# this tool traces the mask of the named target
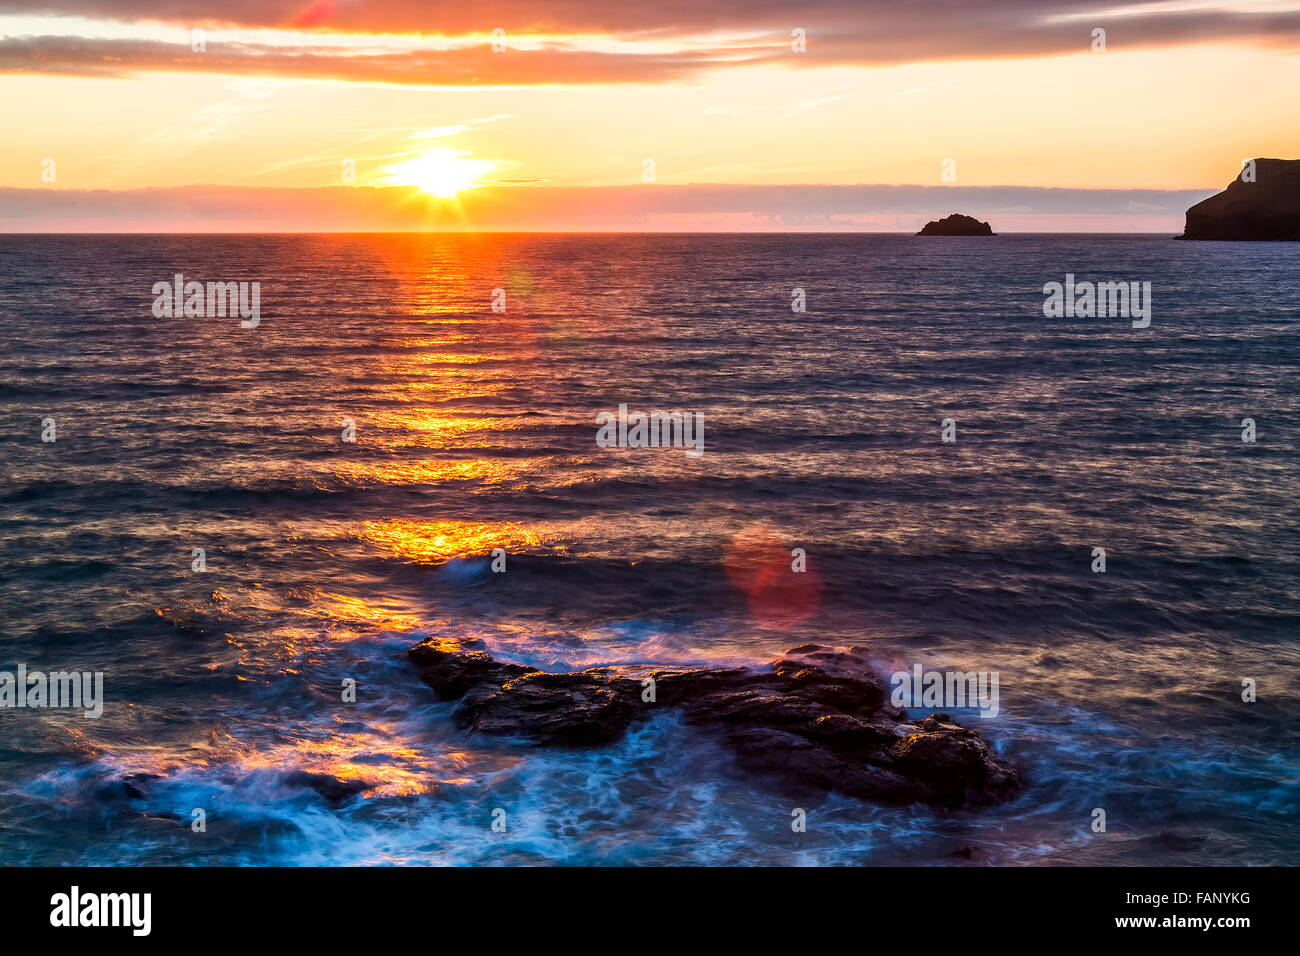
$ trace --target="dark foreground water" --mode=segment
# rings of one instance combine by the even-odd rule
[[[1180,242],[1161,237],[641,236],[25,237],[0,237],[0,668],[103,670],[107,703],[99,720],[60,710],[0,710],[0,863],[332,864],[554,862],[586,864],[1300,863],[1300,507],[1297,503],[1300,246]],[[837,796],[812,804],[737,771],[721,744],[664,713],[615,746],[571,753],[466,737],[418,680],[404,652],[428,633],[481,637],[495,655],[555,670],[602,664],[761,662],[804,640],[869,647],[883,675],[914,666],[999,672],[1000,714],[954,713],[1022,765],[1029,785],[1016,802],[976,812],[881,808]],[[704,413],[705,455],[595,447],[595,414],[619,405]],[[1152,282],[1152,326],[1137,331],[1126,318],[1044,318],[1042,285],[1066,276]],[[227,318],[153,318],[153,285],[179,272],[199,281],[260,280],[262,323],[252,331]],[[735,570],[806,548],[809,573],[768,587]],[[292,773],[319,772],[373,784],[365,794],[331,806]],[[792,807],[808,810],[808,833],[791,833]],[[507,573],[490,572],[491,548],[507,549]],[[806,289],[808,312],[791,313],[793,288]],[[957,420],[957,443],[939,441],[945,417]],[[508,833],[491,832],[493,809],[506,810]],[[347,678],[359,682],[356,704],[339,700]],[[1091,572],[1095,547],[1107,550],[1107,573]],[[1257,421],[1258,442],[1242,442],[1244,417]],[[1094,808],[1107,811],[1107,833],[1091,831]],[[206,810],[207,833],[191,832],[194,809]],[[190,570],[194,548],[206,550],[207,572]],[[1241,701],[1243,678],[1257,681],[1256,702]]]

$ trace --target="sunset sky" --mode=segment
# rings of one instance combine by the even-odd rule
[[[203,206],[250,209],[224,221],[231,228],[351,228],[402,198],[401,227],[568,228],[835,226],[905,228],[930,208],[999,217],[1018,229],[1178,227],[1188,195],[1160,199],[1114,190],[1194,190],[1192,201],[1224,187],[1246,157],[1300,158],[1300,0],[1109,2],[768,2],[701,4],[677,0],[633,5],[580,0],[540,3],[334,2],[143,0],[0,0],[0,68],[6,147],[0,154],[0,230],[103,226],[168,229],[213,226]],[[899,184],[927,187],[911,204],[879,203],[880,194],[805,191],[798,200],[766,190],[741,190],[720,204],[717,191],[690,183],[741,186]],[[1111,191],[1064,206],[1035,191],[971,191],[969,187],[1047,187]],[[135,194],[128,213],[102,193],[73,200],[53,194],[84,190],[128,191],[185,186],[171,193]],[[806,35],[806,52],[791,49],[796,29]],[[1097,28],[1105,29],[1105,52],[1092,50]],[[654,162],[654,184],[642,181],[647,158]],[[319,190],[313,202],[285,190]],[[189,225],[154,219],[190,215]],[[941,178],[948,159],[956,182]]]

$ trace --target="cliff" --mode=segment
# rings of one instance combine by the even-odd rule
[[[1300,241],[1300,161],[1262,158],[1254,161],[1254,181],[1244,181],[1241,173],[1221,192],[1187,209],[1185,231],[1180,239],[1205,240]]]

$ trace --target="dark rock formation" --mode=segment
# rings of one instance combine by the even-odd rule
[[[928,222],[916,235],[921,236],[995,236],[988,222],[981,222],[972,217],[955,213],[941,220]]]
[[[331,803],[339,803],[372,787],[372,784],[362,780],[340,778],[324,773],[317,773],[299,770],[286,773],[282,779],[285,785],[297,788],[311,789]]]
[[[141,799],[147,796],[146,789],[152,781],[160,779],[160,775],[144,772],[137,772],[106,782],[97,788],[96,796],[102,800],[112,802],[136,799]]]
[[[1262,158],[1254,160],[1254,181],[1243,181],[1240,174],[1221,192],[1189,208],[1186,214],[1185,233],[1176,238],[1194,240],[1233,240],[1300,241],[1300,161]]]
[[[470,732],[529,738],[542,745],[593,745],[620,739],[630,725],[665,707],[677,708],[689,723],[717,730],[735,752],[739,766],[805,791],[837,791],[866,799],[891,803],[926,802],[950,807],[987,804],[1013,795],[1021,786],[1018,772],[993,754],[979,736],[940,713],[911,724],[903,711],[891,705],[860,648],[842,652],[809,643],[792,649],[764,673],[740,668],[657,671],[634,678],[603,667],[558,675],[499,661],[462,643],[432,637],[408,652],[425,682],[443,699],[459,699],[453,718]],[[643,702],[643,677],[654,679],[655,703]]]

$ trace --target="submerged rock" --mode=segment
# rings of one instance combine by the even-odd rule
[[[1247,174],[1245,182],[1241,173],[1222,191],[1187,209],[1185,231],[1178,239],[1206,240],[1300,241],[1300,160],[1261,158],[1253,161],[1253,177]]]
[[[917,235],[922,236],[996,236],[988,222],[982,222],[972,217],[955,213],[937,221],[929,221]]]
[[[99,799],[110,802],[138,799],[142,799],[147,796],[147,787],[152,781],[161,779],[160,775],[146,772],[138,772],[122,776],[118,779],[106,781],[96,789],[95,794]]]
[[[1017,770],[993,754],[978,735],[940,714],[910,723],[904,711],[891,705],[860,648],[840,651],[810,643],[796,647],[774,662],[770,670],[728,669],[661,670],[630,677],[606,667],[558,674],[498,661],[457,641],[430,637],[408,652],[424,680],[441,698],[459,701],[452,718],[470,732],[527,738],[543,745],[595,745],[616,741],[635,723],[666,707],[677,709],[688,723],[716,731],[734,752],[740,767],[807,791],[836,791],[869,800],[892,803],[924,802],[947,806],[982,805],[1012,796],[1021,786]],[[653,678],[654,703],[643,700],[644,679]]]
[[[313,790],[330,803],[339,803],[372,787],[371,783],[361,780],[336,777],[329,774],[298,770],[286,773],[282,779],[284,784],[291,787]]]

